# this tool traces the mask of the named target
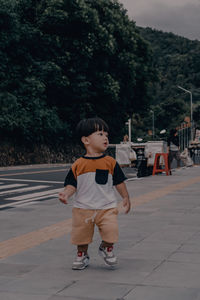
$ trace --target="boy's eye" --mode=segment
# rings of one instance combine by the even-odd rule
[[[99,132],[98,135],[102,136],[105,135],[108,139],[108,134],[107,133]]]

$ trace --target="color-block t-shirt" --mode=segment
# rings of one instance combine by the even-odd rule
[[[114,186],[119,184],[126,180],[126,178],[118,163],[117,163],[115,159],[109,156],[102,155],[98,157],[88,157],[84,156],[76,160],[73,164],[65,179],[64,186],[71,185],[76,187],[76,191],[75,198],[73,202],[74,207],[82,208],[87,209],[106,209],[116,207],[117,203],[116,195],[114,190]]]

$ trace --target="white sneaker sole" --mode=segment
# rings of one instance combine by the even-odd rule
[[[99,250],[98,252],[100,257],[102,257],[105,264],[107,266],[110,268],[115,268],[117,265],[117,260],[116,263],[112,264],[107,263],[105,259],[105,256],[103,252]]]
[[[85,263],[82,267],[78,266],[72,266],[72,269],[75,270],[82,270],[86,268],[87,266],[88,268],[89,262],[88,258],[85,262]]]

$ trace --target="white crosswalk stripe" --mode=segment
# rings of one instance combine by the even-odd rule
[[[35,204],[38,204],[38,201],[27,201],[29,202],[19,203],[13,205],[11,206],[15,208],[19,207],[23,206],[23,207]]]
[[[39,185],[37,186],[29,187],[16,189],[7,191],[0,192],[0,195],[4,195],[14,193],[20,193],[30,191],[41,189],[43,189],[48,187],[50,186],[44,185]]]
[[[27,186],[27,184],[9,184],[1,186],[0,185],[0,190],[7,189],[11,189],[17,187]]]
[[[49,200],[57,198],[58,196],[57,192],[56,194],[52,194],[50,195],[37,198],[35,198],[27,200],[20,201],[7,204],[1,205],[0,204],[0,209],[8,207],[17,207],[27,205],[29,203],[36,204],[36,203],[38,204],[39,203],[38,200],[47,199],[52,198]]]
[[[46,185],[37,184],[39,185],[30,186],[26,179],[25,182],[27,183],[22,183],[8,184],[8,182],[4,183],[5,182],[0,182],[0,194],[1,200],[0,209],[12,208],[17,207],[25,206],[33,204],[40,203],[41,200],[48,199],[53,199],[58,198],[58,192],[62,190],[62,188],[63,187],[55,189],[52,185],[51,187],[47,182]],[[38,190],[38,192],[32,192],[35,191]],[[16,194],[14,195],[12,196],[11,194]],[[20,194],[17,196],[15,195]]]
[[[57,189],[54,189],[41,192],[28,194],[20,196],[10,197],[5,199],[5,200],[9,200],[18,201],[28,199],[38,198],[38,197],[50,195],[58,193],[61,189],[61,188]]]
[[[38,180],[22,179],[13,179],[9,178],[9,182],[10,181],[25,182],[40,183],[55,184],[63,184],[63,181],[52,181],[42,180]],[[8,179],[6,178],[1,178],[1,180],[3,180],[8,181]]]
[[[53,197],[56,198],[54,197],[58,197],[58,193],[54,193],[56,194],[53,194],[42,196],[29,199],[28,201],[33,201],[45,199]]]

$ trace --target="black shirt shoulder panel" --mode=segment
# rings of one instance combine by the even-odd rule
[[[72,169],[70,169],[65,179],[64,186],[71,185],[75,187],[76,189],[77,187],[77,181],[73,174]]]
[[[117,185],[123,182],[127,179],[118,163],[116,161],[115,169],[114,167],[113,180],[113,185]]]

